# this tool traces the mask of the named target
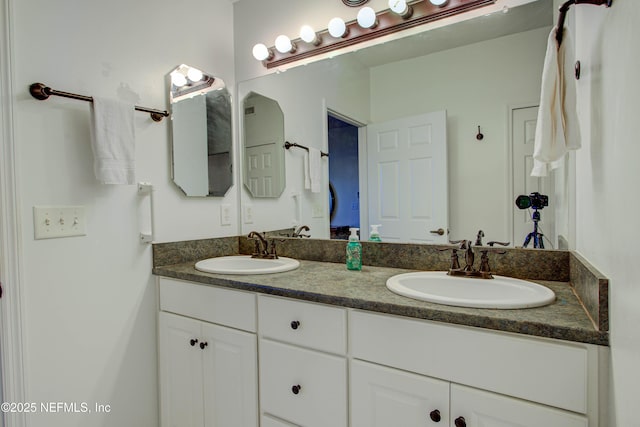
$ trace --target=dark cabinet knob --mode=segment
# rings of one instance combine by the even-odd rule
[[[300,322],[296,320],[294,321],[292,321],[291,324],[290,323],[292,329],[297,330],[299,328],[300,324]]]
[[[439,410],[434,410],[430,412],[430,419],[435,422],[440,422],[441,420],[441,415]]]
[[[191,339],[190,341],[190,345],[193,346],[195,346],[196,343],[198,343],[198,339]]]
[[[301,387],[300,385],[293,385],[291,389],[292,393],[296,395],[300,393]]]
[[[459,417],[455,419],[454,422],[455,427],[465,427],[467,426],[464,417]]]
[[[200,346],[201,349],[206,349],[204,348],[208,346],[208,342],[201,342],[199,346]]]

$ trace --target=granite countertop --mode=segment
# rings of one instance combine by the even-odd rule
[[[553,290],[556,294],[556,302],[545,307],[507,310],[466,308],[449,306],[420,301],[394,294],[386,288],[386,280],[393,275],[416,270],[384,267],[364,266],[362,271],[348,271],[343,264],[317,261],[301,260],[299,269],[283,273],[260,275],[225,275],[204,273],[195,269],[194,262],[157,266],[152,270],[155,275],[191,281],[209,285],[213,285],[339,306],[454,324],[599,345],[608,345],[608,332],[598,331],[568,282],[533,280]]]

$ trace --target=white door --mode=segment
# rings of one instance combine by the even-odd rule
[[[585,417],[573,413],[491,393],[454,384],[451,384],[451,425],[454,425],[455,420],[462,417],[467,426],[499,427],[588,427],[588,421]]]
[[[278,196],[277,189],[281,187],[280,180],[280,175],[278,171],[280,166],[277,158],[274,154],[277,149],[275,144],[252,146],[254,147],[245,147],[246,180],[247,185],[251,193],[255,197],[274,197]]]
[[[203,323],[202,328],[203,364],[205,427],[257,427],[258,423],[257,382],[257,347],[255,334],[244,332],[213,324]]]
[[[202,351],[199,346],[201,335],[201,322],[191,319],[166,313],[159,313],[159,353],[161,402],[161,426],[166,427],[180,427],[189,426],[196,427],[204,425]]]
[[[529,195],[534,192],[538,192],[549,197],[549,206],[539,210],[540,215],[539,228],[545,237],[544,242],[546,248],[551,241],[555,246],[555,204],[554,199],[553,176],[543,177],[532,177],[534,141],[538,110],[538,106],[524,108],[512,109],[512,116],[513,190],[511,201],[513,220],[513,233],[512,242],[514,246],[522,246],[528,234],[533,232],[534,224],[532,220],[533,210],[529,209],[520,210],[515,204],[516,198],[520,195]],[[533,238],[527,247],[534,248]]]
[[[383,241],[395,242],[446,243],[448,222],[446,122],[446,110],[369,125],[367,132],[367,152],[369,223],[364,225],[363,236],[368,235],[369,224],[381,224],[380,234]]]
[[[420,427],[448,425],[449,417],[449,383],[399,370],[359,361],[353,361],[351,365],[351,381],[350,385],[351,395],[351,427],[389,427],[393,426],[412,427]]]

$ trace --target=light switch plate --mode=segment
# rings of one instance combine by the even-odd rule
[[[227,226],[231,225],[231,205],[227,204],[223,204],[220,206],[221,212],[221,225],[223,226]]]
[[[45,239],[86,235],[86,218],[84,206],[33,206],[34,222],[34,239]]]
[[[245,205],[244,210],[244,223],[247,224],[252,224],[253,222],[253,209],[252,205]]]

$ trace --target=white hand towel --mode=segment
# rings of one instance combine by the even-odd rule
[[[575,80],[572,72],[565,72],[573,69],[573,47],[568,32],[563,33],[563,41],[559,49],[555,38],[556,28],[554,27],[549,36],[542,78],[541,95],[535,134],[534,151],[534,165],[530,176],[547,176],[548,172],[562,165],[563,159],[568,150],[574,150],[580,148],[580,139],[579,124],[576,109],[576,93]]]
[[[305,151],[303,158],[304,181],[304,189],[308,190],[311,189],[311,181],[309,165],[309,153]]]
[[[311,193],[319,193],[321,189],[321,152],[317,149],[309,146],[309,173],[311,184]]]
[[[94,157],[94,170],[96,178],[104,184],[135,184],[135,145],[134,122],[134,105],[117,100],[94,97],[92,105],[92,146]]]

